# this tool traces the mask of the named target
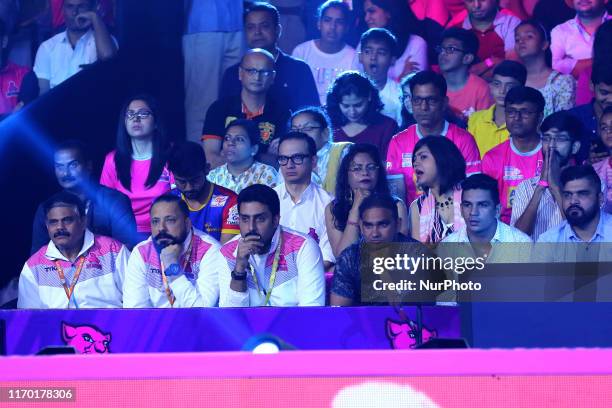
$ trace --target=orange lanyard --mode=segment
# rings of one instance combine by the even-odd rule
[[[162,281],[166,295],[172,309],[176,299],[170,287],[165,271],[166,268],[161,260],[161,254],[160,257]],[[188,263],[191,259],[192,255],[193,231],[192,232],[192,236],[182,264],[182,270],[185,271]]]
[[[80,257],[78,265],[70,287],[66,283],[65,275],[62,267],[59,261],[56,258],[55,263],[59,277],[61,281],[67,297],[68,299],[68,307],[70,306],[70,302],[74,289],[79,277],[85,262],[85,255]]]
[[[266,306],[270,299],[274,285],[278,268],[280,258],[280,254],[282,245],[282,229],[279,235],[279,240],[277,248],[274,256],[267,294],[263,286],[261,289],[265,295],[265,299],[261,306]],[[258,292],[258,294],[260,290],[257,278],[255,272],[251,269],[252,276]]]

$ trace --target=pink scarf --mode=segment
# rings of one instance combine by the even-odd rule
[[[424,197],[420,211],[419,230],[419,240],[424,243],[431,242],[431,236],[434,235],[434,243],[445,237],[442,234],[441,225],[436,225],[436,219],[440,218],[436,210],[435,202],[436,203],[435,197],[429,191]],[[457,231],[466,225],[461,214],[460,206],[462,191],[459,185],[456,185],[453,190],[453,206],[454,212],[453,227],[453,231]]]

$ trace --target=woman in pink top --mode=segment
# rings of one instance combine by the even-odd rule
[[[169,191],[171,187],[171,175],[166,166],[166,162],[169,145],[157,102],[151,97],[147,95],[140,95],[131,98],[125,103],[120,112],[116,143],[116,149],[107,154],[102,171],[100,183],[106,186],[117,190],[125,194],[130,198],[137,225],[138,232],[147,234],[151,232],[149,211],[153,200],[159,196]]]

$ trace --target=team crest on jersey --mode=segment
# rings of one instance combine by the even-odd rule
[[[229,225],[238,225],[239,223],[239,217],[237,205],[235,205],[230,208],[227,221]]]
[[[211,203],[211,207],[222,207],[226,204],[228,197],[229,196],[218,195],[214,195],[212,198]]]
[[[19,95],[19,88],[14,81],[9,81],[8,86],[8,88],[6,94],[7,97],[15,97]]]
[[[275,125],[271,123],[267,122],[262,122],[258,124],[260,125],[259,126],[261,137],[261,142],[265,144],[269,144],[274,136],[275,129]]]
[[[401,166],[402,168],[411,167],[412,167],[412,153],[402,153],[402,157]]]
[[[506,180],[522,180],[523,176],[519,168],[512,166],[504,166],[504,174],[503,179]]]

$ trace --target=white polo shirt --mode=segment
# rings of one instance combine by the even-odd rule
[[[294,203],[286,188],[285,182],[274,188],[279,197],[280,203],[280,224],[296,231],[309,235],[318,243],[322,253],[324,261],[335,263],[335,258],[328,237],[325,220],[325,208],[334,198],[318,184],[311,182],[311,184],[305,189],[297,203]]]
[[[33,69],[36,75],[40,79],[47,79],[50,83],[50,89],[58,85],[81,70],[83,65],[90,64],[97,61],[97,52],[94,34],[93,30],[89,29],[77,42],[73,50],[66,31],[60,33],[43,42],[39,47],[37,52]],[[112,38],[115,43],[116,45],[116,40]]]

